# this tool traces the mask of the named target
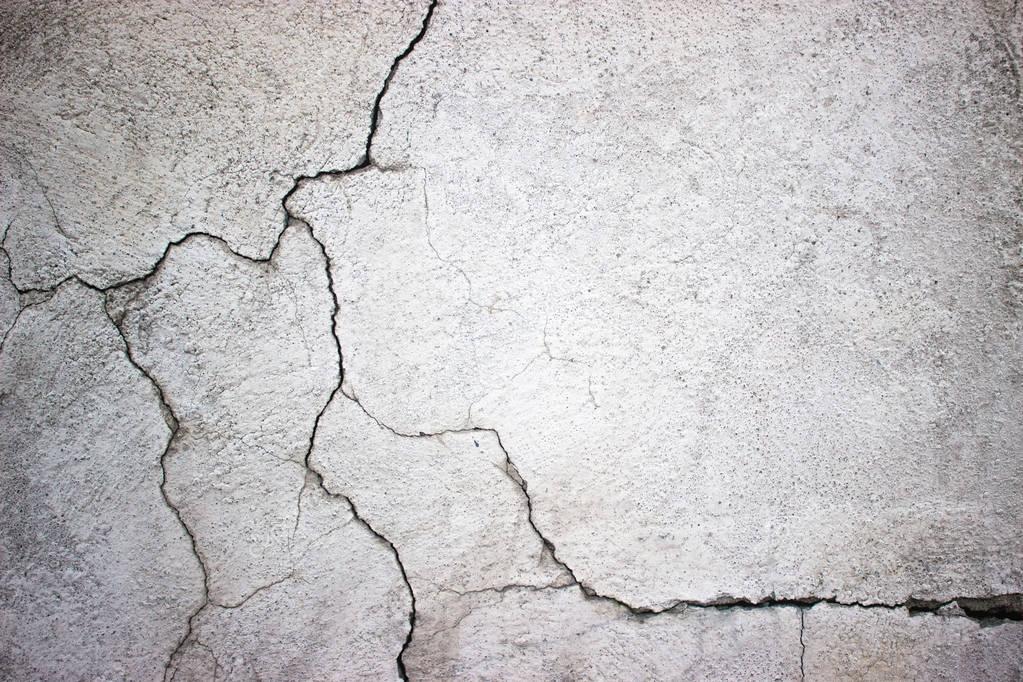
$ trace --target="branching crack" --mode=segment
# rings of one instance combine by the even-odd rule
[[[644,618],[691,608],[748,609],[783,607],[798,607],[800,616],[800,673],[805,676],[805,610],[816,604],[935,613],[968,617],[980,620],[1023,620],[1023,594],[1009,594],[990,597],[958,597],[945,602],[911,599],[897,603],[870,603],[840,600],[836,597],[777,598],[773,596],[758,600],[729,596],[703,601],[681,599],[661,608],[634,605],[613,595],[604,594],[582,581],[537,523],[529,485],[512,459],[497,430],[483,427],[447,430],[433,433],[403,433],[380,421],[363,406],[354,393],[344,392],[345,375],[343,351],[338,331],[340,308],[329,253],[311,227],[291,214],[287,202],[305,183],[331,176],[347,176],[378,167],[372,155],[372,147],[381,119],[381,105],[401,64],[424,38],[440,0],[431,0],[418,31],[400,54],[395,57],[374,100],[363,155],[354,166],[341,170],[322,170],[312,175],[299,175],[281,200],[284,223],[268,256],[264,258],[247,256],[236,252],[223,237],[195,230],[167,244],[162,254],[148,272],[101,289],[77,275],[69,276],[50,289],[21,289],[11,280],[19,294],[48,295],[67,282],[75,281],[104,295],[104,309],[121,339],[127,359],[152,385],[157,394],[170,434],[160,458],[161,472],[160,490],[166,504],[174,513],[190,541],[203,575],[202,603],[189,617],[186,631],[165,665],[164,679],[174,679],[174,662],[190,640],[207,649],[206,645],[195,638],[193,628],[197,617],[209,605],[236,609],[257,593],[294,577],[294,572],[259,588],[235,604],[217,604],[210,599],[210,573],[199,551],[196,538],[167,493],[167,459],[180,428],[179,422],[162,388],[151,374],[137,361],[119,320],[111,313],[106,296],[111,291],[146,280],[158,272],[174,248],[193,238],[204,237],[219,243],[238,258],[256,263],[266,263],[272,259],[286,230],[293,224],[303,224],[321,251],[333,305],[331,329],[338,357],[337,383],[315,418],[302,464],[312,479],[327,496],[347,502],[353,517],[390,550],[410,597],[409,628],[396,662],[401,679],[408,679],[404,658],[414,635],[417,617],[416,596],[396,545],[361,515],[350,497],[327,488],[321,472],[313,467],[311,459],[321,419],[338,394],[354,402],[379,426],[402,438],[432,438],[451,433],[491,433],[504,454],[504,472],[522,493],[527,512],[526,519],[544,549],[570,579],[571,583],[540,586],[515,584],[475,591],[537,590],[578,588],[585,598],[611,603],[624,610],[632,617]],[[545,328],[544,345],[548,356],[555,360],[547,343]],[[218,670],[220,664],[209,650]]]
[[[745,609],[780,607],[795,607],[801,610],[819,604],[870,609],[904,610],[914,613],[939,613],[950,616],[963,616],[978,620],[1023,620],[1023,594],[1014,593],[987,597],[957,597],[944,601],[910,598],[902,602],[883,603],[879,602],[844,601],[836,597],[809,596],[784,598],[773,596],[755,600],[746,597],[724,596],[709,600],[678,599],[661,608],[634,605],[618,597],[600,592],[580,579],[573,568],[559,555],[556,545],[540,530],[535,520],[533,502],[527,482],[510,456],[497,429],[476,427],[428,432],[409,433],[400,431],[383,422],[368,411],[355,395],[344,395],[356,403],[365,414],[380,427],[401,438],[437,438],[452,434],[490,433],[494,436],[505,458],[504,471],[522,492],[527,508],[527,522],[552,558],[587,598],[613,603],[637,617],[648,617],[690,608]],[[501,592],[516,585],[478,590],[482,592]],[[564,587],[550,584],[549,588]]]
[[[386,545],[393,556],[410,597],[409,629],[396,661],[399,673],[403,680],[408,680],[407,672],[404,661],[404,655],[411,642],[415,628],[417,614],[416,607],[416,597],[397,548],[387,537],[375,529],[359,512],[353,501],[346,495],[329,490],[325,484],[322,474],[312,466],[311,459],[316,437],[321,419],[341,389],[344,378],[344,369],[341,343],[337,331],[337,320],[340,307],[339,300],[334,285],[330,257],[325,247],[309,228],[309,234],[318,245],[321,251],[328,281],[328,286],[333,302],[333,312],[331,316],[331,326],[338,359],[338,370],[337,383],[315,419],[303,462],[306,469],[312,476],[317,486],[330,497],[342,500],[349,506],[354,517],[379,540]]]
[[[387,93],[401,63],[412,53],[416,46],[425,36],[440,0],[431,0],[425,13],[419,30],[406,47],[394,60],[374,101],[363,155],[356,164],[346,169],[322,170],[312,175],[303,175],[296,178],[292,187],[282,198],[281,204],[285,214],[285,226],[292,217],[287,206],[289,199],[306,183],[324,178],[351,175],[373,168],[384,170],[377,165],[372,155],[372,146],[380,122],[382,102]]]
[[[322,474],[314,469],[310,461],[321,418],[341,389],[345,379],[342,349],[337,327],[340,305],[334,282],[332,266],[328,250],[307,224],[308,232],[320,248],[333,304],[331,319],[331,328],[338,358],[338,370],[337,383],[315,419],[304,460],[304,465],[324,493],[332,497],[342,499],[348,504],[354,517],[390,549],[410,596],[409,628],[396,660],[398,671],[403,680],[409,680],[403,657],[411,643],[415,629],[417,615],[415,594],[397,548],[388,538],[374,528],[359,512],[353,501],[349,497],[331,491],[326,487]],[[285,217],[285,230],[292,221],[296,222],[287,205],[290,198],[305,182],[328,176],[340,176],[353,174],[374,166],[372,155],[372,145],[381,118],[381,104],[402,61],[410,55],[420,41],[424,38],[438,4],[438,0],[431,0],[419,29],[402,52],[396,56],[374,101],[363,156],[361,160],[351,168],[339,171],[322,171],[312,176],[303,176],[296,179],[291,189],[282,197],[281,204]]]
[[[373,140],[381,117],[381,104],[401,62],[408,57],[425,35],[439,0],[431,0],[419,30],[404,49],[394,60],[374,101],[363,156],[357,164],[346,170],[325,170],[314,175],[295,178],[292,188],[282,197],[281,204],[284,214],[284,222],[269,253],[265,258],[249,256],[236,252],[224,238],[202,231],[192,231],[167,244],[163,252],[148,272],[101,288],[74,274],[65,278],[49,289],[18,288],[11,277],[11,282],[20,295],[30,294],[40,298],[50,295],[66,283],[76,282],[103,295],[105,312],[122,340],[126,359],[153,385],[171,434],[160,457],[161,473],[160,491],[165,502],[175,515],[189,539],[203,575],[202,603],[189,617],[186,631],[165,665],[164,679],[174,679],[174,662],[187,643],[194,640],[194,625],[199,614],[210,605],[236,609],[257,593],[294,577],[294,572],[256,590],[235,604],[217,604],[210,599],[210,573],[199,551],[197,539],[168,495],[166,461],[179,430],[180,424],[162,388],[152,375],[134,357],[131,346],[121,326],[123,320],[116,319],[109,308],[108,293],[147,280],[158,272],[173,249],[194,238],[205,238],[216,242],[236,257],[254,263],[265,264],[272,260],[289,225],[304,222],[294,220],[287,207],[288,200],[305,182],[327,176],[350,175],[374,166],[371,154]],[[346,501],[355,518],[388,547],[394,558],[410,596],[409,629],[396,662],[401,679],[408,679],[403,657],[412,639],[416,621],[416,598],[397,550],[393,543],[365,520],[348,497],[325,488],[322,475],[311,467],[310,457],[321,417],[341,388],[344,378],[340,341],[336,328],[339,309],[339,300],[335,289],[329,256],[323,244],[306,224],[310,235],[319,246],[324,258],[324,264],[334,308],[331,318],[338,359],[337,383],[315,420],[303,464],[326,495]]]

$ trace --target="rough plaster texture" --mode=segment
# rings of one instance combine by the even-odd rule
[[[1019,76],[1023,10],[1009,2],[844,3],[344,2],[334,3],[7,3],[0,11],[0,506],[0,679],[1020,679],[1023,669],[1023,142]]]
[[[4,193],[18,197],[17,218],[7,235],[6,246],[15,255],[14,278],[20,287],[48,287],[73,274],[101,287],[146,273],[170,242],[194,230],[222,236],[241,254],[266,257],[285,221],[281,200],[297,177],[354,165],[363,155],[370,122],[368,114],[395,55],[409,42],[420,24],[424,5],[390,0],[332,3],[301,0],[272,7],[249,1],[191,3],[183,0],[119,3],[100,1],[66,3],[13,0],[4,4],[0,46],[0,124],[4,161],[0,174]]]
[[[535,491],[537,521],[586,583],[635,605],[660,608],[678,601],[828,595],[847,601],[888,602],[1016,591],[1021,581],[1023,499],[1018,492],[1023,438],[1018,267],[1004,267],[1020,250],[1019,225],[1020,127],[1013,74],[985,12],[951,5],[861,16],[853,6],[761,8],[755,22],[733,8],[670,14],[667,7],[639,13],[460,3],[439,12],[431,34],[392,82],[373,149],[378,165],[402,170],[339,177],[300,189],[288,205],[309,221],[329,251],[341,297],[340,326],[349,382],[368,411],[403,433],[481,426],[498,430]],[[548,36],[560,34],[572,45],[616,45],[616,50],[561,50]],[[408,337],[437,339],[431,344],[403,344]],[[999,557],[983,550],[1009,542]]]
[[[985,626],[966,618],[946,617],[930,614],[910,614],[902,610],[868,609],[846,609],[824,604],[805,611],[805,643],[804,666],[808,677],[836,680],[881,680],[904,679],[937,680],[1020,679],[1020,661],[1023,657],[1023,626],[1019,623],[1004,623]]]
[[[210,568],[210,599],[229,603],[241,600],[259,586],[285,575],[290,564],[289,552],[298,514],[297,500],[305,482],[304,457],[315,418],[337,381],[337,356],[330,333],[331,300],[317,244],[299,231],[289,229],[270,263],[253,263],[232,257],[221,243],[200,236],[172,249],[153,276],[110,297],[127,301],[117,313],[136,360],[162,389],[179,425],[166,462],[168,496],[196,536],[198,549]]]
[[[7,336],[0,360],[0,441],[2,448],[2,568],[0,631],[3,641],[0,666],[10,678],[55,679],[86,673],[89,678],[150,679],[158,677],[182,633],[189,614],[201,602],[202,572],[186,533],[161,495],[161,455],[170,436],[155,390],[128,360],[123,342],[105,312],[101,295],[77,284],[62,285],[50,300],[24,309],[16,328]]]

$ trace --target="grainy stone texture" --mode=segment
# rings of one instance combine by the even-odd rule
[[[1023,9],[1009,1],[667,3],[443,1],[32,3],[15,0],[0,13],[0,679],[265,680],[318,679],[1019,679],[1023,674],[1023,114],[1019,105]]]
[[[531,488],[537,523],[583,582],[637,606],[661,608],[683,600],[831,597],[870,603],[996,594],[1023,590],[1023,457],[1020,249],[1021,124],[1014,57],[994,10],[957,2],[870,10],[855,4],[722,6],[697,13],[675,3],[644,6],[454,3],[443,7],[390,86],[373,150],[378,169],[307,185],[288,204],[325,242],[341,297],[339,325],[351,389],[373,416],[404,433],[473,427],[496,428]]]
[[[154,264],[169,242],[195,230],[222,236],[241,254],[266,257],[285,222],[280,200],[299,176],[353,166],[364,153],[371,107],[394,58],[417,31],[426,4],[396,0],[332,3],[307,0],[269,5],[249,0],[195,3],[175,0],[121,3],[99,1],[65,3],[12,0],[0,8],[0,136],[3,146],[0,186],[25,197],[5,244],[15,256],[14,279],[20,287],[47,287],[72,274],[101,287],[142,274]]]
[[[161,497],[161,455],[170,436],[155,388],[127,359],[124,343],[104,311],[102,296],[75,283],[61,286],[49,300],[26,309],[7,338],[0,359],[0,512],[0,672],[4,679],[62,679],[80,676],[92,679],[158,679],[169,656],[185,633],[187,618],[201,603],[202,573],[185,530]]]
[[[806,611],[804,639],[806,643],[804,666],[808,679],[837,680],[1008,680],[1020,678],[1023,655],[1023,623],[1011,622],[985,626],[966,618],[946,618],[928,613],[912,615],[904,610],[845,608],[822,604]]]
[[[432,649],[438,631],[453,628],[452,621],[464,608],[461,598],[467,594],[501,589],[509,585],[540,587],[571,584],[571,578],[554,560],[530,525],[525,494],[509,473],[508,461],[495,435],[489,432],[451,433],[423,439],[399,436],[376,424],[355,402],[339,394],[324,413],[311,459],[312,467],[323,472],[326,487],[349,497],[365,519],[396,546],[416,596],[417,618],[411,653]]]

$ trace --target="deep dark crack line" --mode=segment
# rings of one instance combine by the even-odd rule
[[[942,4],[935,16],[867,8],[752,5],[733,14],[656,8],[430,3],[416,22],[403,7],[388,17],[403,30],[376,63],[352,149],[313,154],[271,177],[270,208],[284,217],[252,228],[252,243],[208,219],[247,160],[209,158],[202,182],[222,176],[190,231],[161,232],[148,252],[93,247],[42,157],[25,156],[0,241],[7,283],[0,356],[15,368],[33,312],[79,286],[99,295],[127,362],[151,387],[169,432],[159,457],[159,494],[187,538],[201,574],[201,594],[163,668],[164,681],[189,676],[181,663],[198,650],[215,677],[239,674],[223,642],[201,629],[206,615],[263,602],[274,589],[308,584],[297,564],[224,599],[217,595],[215,554],[168,484],[168,467],[188,430],[179,399],[125,321],[138,293],[158,280],[175,254],[204,244],[271,273],[290,238],[308,234],[320,314],[328,298],[330,334],[306,339],[293,289],[295,316],[310,366],[328,344],[333,364],[323,371],[291,457],[271,455],[301,480],[288,552],[319,499],[346,510],[404,606],[387,610],[399,678],[554,674],[575,678],[636,673],[634,632],[664,639],[666,668],[642,660],[647,676],[703,665],[726,627],[754,639],[727,643],[765,659],[764,676],[819,680],[861,664],[895,678],[949,670],[966,679],[1018,675],[1023,653],[1015,643],[1023,609],[1018,577],[1017,482],[1021,260],[1018,206],[1021,159],[1017,44],[1023,20],[1019,10]],[[322,458],[337,405],[351,406],[406,452],[469,437],[493,459],[504,498],[478,514],[488,520],[511,514],[538,557],[534,573],[497,580],[468,560],[449,569],[464,585],[424,561],[416,529],[394,524],[381,503]],[[109,123],[157,144],[131,126],[152,112],[184,143],[196,129],[173,129],[174,98],[128,91]],[[104,193],[78,203],[105,207],[118,231],[118,210],[153,217],[105,167],[121,149],[112,143],[110,160],[93,153]],[[93,113],[53,101],[48,117],[62,121],[47,149],[66,148],[69,169],[83,151],[60,136],[74,128],[105,143]],[[240,56],[238,30],[215,56],[201,41],[176,53],[215,90],[228,91],[211,64]],[[0,16],[12,63],[37,49],[32,11]],[[473,548],[487,570],[501,562],[488,535]],[[473,538],[455,518],[435,544]],[[100,70],[81,69],[97,92],[115,91]],[[69,263],[53,266],[50,240],[64,246]],[[371,54],[374,22],[366,20],[362,51]],[[3,650],[0,668],[30,669]],[[402,473],[380,467],[379,488]],[[596,631],[620,648],[608,658]],[[139,173],[139,192],[161,184]],[[118,258],[148,266],[139,275]],[[199,14],[191,32],[215,20]],[[401,356],[400,344],[427,349]],[[347,228],[368,237],[349,244]],[[250,445],[263,449],[261,424]]]

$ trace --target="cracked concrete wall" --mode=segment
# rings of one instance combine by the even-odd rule
[[[1012,2],[811,3],[427,2],[15,2],[0,7],[0,470],[0,679],[1019,679],[1023,672],[1023,137],[1019,77],[1023,10]]]

